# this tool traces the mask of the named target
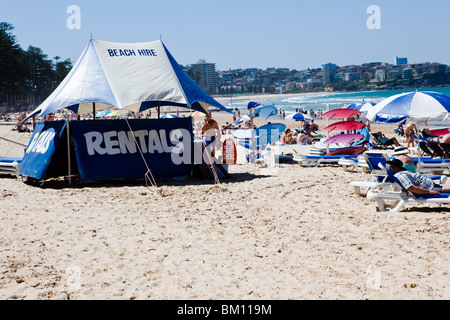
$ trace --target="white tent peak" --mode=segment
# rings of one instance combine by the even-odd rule
[[[125,109],[136,112],[140,112],[152,107],[163,106],[174,106],[185,107],[204,112],[208,112],[208,107],[213,106],[225,111],[229,111],[209,95],[192,80],[175,60],[161,40],[151,42],[133,43],[119,43],[90,39],[86,48],[68,75],[55,90],[31,115],[45,116],[64,108],[68,108],[75,112],[80,114],[93,112],[93,102],[97,111],[108,109]]]

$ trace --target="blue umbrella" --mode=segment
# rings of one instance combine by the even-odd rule
[[[268,118],[277,114],[278,114],[278,110],[275,106],[271,105],[267,106],[265,106],[258,108],[253,111],[253,116],[256,117],[264,118]]]
[[[376,105],[375,103],[370,103],[366,102],[368,103],[358,104],[354,103],[347,106],[347,109],[354,109],[360,111],[361,113],[366,112],[368,112],[371,108],[372,107]]]
[[[347,106],[348,109],[355,109],[359,111],[359,110],[361,107],[361,105],[359,104],[354,103]]]
[[[382,101],[373,107],[368,113],[366,117],[369,121],[404,124],[409,120],[417,124],[430,121],[441,121],[448,118],[450,110],[450,97],[436,92],[420,92],[416,91],[393,96]],[[418,153],[419,163],[417,168],[420,173],[420,152]],[[418,125],[416,130],[419,130]]]
[[[313,121],[313,118],[309,116],[302,113],[294,113],[296,114],[291,114],[287,115],[285,119],[289,120],[304,121]]]
[[[366,117],[369,121],[373,121],[389,123],[405,124],[409,118],[409,120],[417,124],[429,121],[441,121],[448,118],[450,110],[450,97],[440,93],[432,92],[416,92],[418,91],[396,95],[385,99],[373,107],[368,113]]]
[[[96,113],[96,118],[99,118],[104,117],[112,112],[109,110],[103,110]]]
[[[250,120],[250,116],[249,115],[245,115],[241,117],[235,122],[235,125],[237,125],[243,122],[248,121]]]

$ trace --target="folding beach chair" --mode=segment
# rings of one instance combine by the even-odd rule
[[[429,141],[427,141],[428,146],[429,146],[432,151],[433,152],[432,157],[439,157],[444,158],[444,154],[443,150],[437,142]]]
[[[379,168],[386,171],[388,175],[388,178],[395,182],[393,183],[401,189],[397,190],[387,188],[379,190],[374,189],[368,191],[367,198],[377,201],[377,210],[385,212],[398,212],[403,209],[404,205],[408,203],[413,203],[417,204],[426,203],[435,203],[446,204],[450,203],[450,193],[443,193],[439,195],[420,195],[414,194],[408,191],[401,183],[392,173],[388,171],[384,165],[380,163]],[[393,208],[389,209],[388,210],[386,201],[394,201]]]
[[[450,156],[450,143],[439,143],[439,145],[442,149],[443,153],[443,158],[449,158]]]
[[[419,146],[422,151],[422,155],[426,155],[425,154],[429,156],[433,156],[433,150],[431,149],[426,141],[420,141],[419,144]]]
[[[394,149],[395,145],[394,144],[386,145],[382,143],[381,142],[378,138],[378,135],[375,133],[369,133],[371,134],[371,138],[370,142],[376,150],[377,149],[385,149],[383,150],[390,149]]]

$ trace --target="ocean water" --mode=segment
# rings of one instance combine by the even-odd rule
[[[429,91],[438,92],[450,96],[450,87],[440,87],[438,88],[423,88],[400,90],[369,91],[365,92],[339,93],[319,93],[316,95],[303,95],[286,97],[282,97],[275,95],[266,99],[255,99],[254,102],[259,102],[265,105],[273,105],[287,112],[294,112],[298,107],[308,111],[312,109],[317,112],[320,109],[325,110],[327,103],[331,109],[338,108],[355,103],[360,104],[358,103],[370,102],[377,103],[388,97],[402,93],[418,91]],[[222,100],[225,107],[231,108],[246,109],[249,101],[251,100],[240,100],[231,98],[228,100]]]
[[[388,97],[402,93],[418,91],[429,91],[441,93],[450,96],[450,87],[439,87],[435,88],[423,88],[396,90],[373,91],[344,93],[319,93],[316,95],[303,95],[284,97],[275,95],[272,97],[252,100],[261,103],[264,105],[274,105],[278,108],[283,110],[287,113],[295,112],[299,108],[308,111],[312,110],[317,111],[321,110],[325,111],[327,105],[332,109],[346,106],[354,103],[358,104],[368,102],[377,103]],[[228,108],[237,108],[241,110],[241,114],[246,114],[247,107],[249,100],[242,100],[230,97],[230,100],[222,100],[223,105]],[[450,125],[450,119],[444,122],[434,123],[429,124],[434,125],[440,124],[445,126]]]

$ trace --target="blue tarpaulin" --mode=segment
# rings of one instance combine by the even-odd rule
[[[73,142],[70,147],[72,174],[79,174],[80,181],[122,180],[143,179],[150,168],[153,178],[169,178],[190,176],[193,165],[192,118],[179,118],[177,119],[159,119],[119,120],[73,121],[69,123],[70,138]],[[20,174],[40,180],[44,180],[48,178],[67,175],[68,165],[67,122],[63,121],[39,122],[27,149],[20,168]]]
[[[66,127],[66,121],[57,121],[53,122],[39,122],[36,127],[26,151],[21,165],[19,174],[41,180],[45,177],[47,170],[54,155],[56,149],[60,141],[60,139]]]

